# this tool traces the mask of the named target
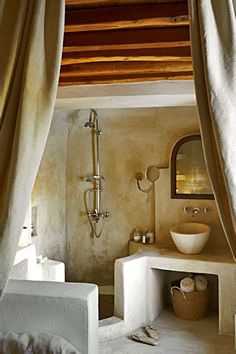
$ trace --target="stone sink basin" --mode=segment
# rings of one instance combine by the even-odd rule
[[[210,231],[211,230],[210,226],[206,224],[193,222],[194,223],[182,223],[175,225],[170,228],[170,232],[173,240],[179,252],[185,254],[197,254],[201,252],[206,244],[209,237]]]

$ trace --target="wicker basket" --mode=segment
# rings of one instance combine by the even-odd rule
[[[171,283],[171,299],[173,307],[174,312],[177,317],[188,320],[196,320],[203,319],[207,315],[209,300],[209,286],[203,291],[184,292],[175,288],[180,286],[180,280]]]

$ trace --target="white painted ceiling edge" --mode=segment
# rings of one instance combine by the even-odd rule
[[[139,83],[113,84],[88,85],[61,87],[58,88],[56,103],[56,108],[85,109],[94,108],[98,108],[102,109],[107,108],[130,108],[153,107],[163,107],[186,106],[196,106],[196,102],[194,84],[192,80],[172,80],[168,81],[164,81]]]

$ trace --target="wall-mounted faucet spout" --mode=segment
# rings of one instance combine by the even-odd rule
[[[183,211],[186,213],[191,214],[192,218],[193,217],[198,214],[200,213],[204,213],[206,214],[210,212],[211,212],[211,208],[207,207],[199,208],[201,207],[187,207],[189,206],[185,207],[184,206]]]

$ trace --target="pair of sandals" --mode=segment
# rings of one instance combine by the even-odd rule
[[[150,326],[145,327],[146,333],[147,331],[148,337],[146,334],[142,333],[133,333],[130,337],[132,340],[146,344],[156,346],[158,343],[158,335],[157,330],[154,326],[150,325]]]

